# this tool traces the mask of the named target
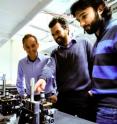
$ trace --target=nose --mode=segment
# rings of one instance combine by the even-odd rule
[[[81,20],[80,22],[80,26],[83,27],[84,27],[85,23],[85,22]]]
[[[33,50],[33,48],[31,46],[29,49],[29,52],[32,52]]]
[[[55,41],[58,37],[58,35],[54,35],[54,36]]]

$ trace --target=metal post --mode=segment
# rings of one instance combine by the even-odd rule
[[[31,99],[30,97],[32,103],[34,100],[34,89],[35,79],[33,78],[31,78],[30,83],[31,92],[30,95]]]
[[[6,91],[6,74],[3,74],[2,81],[3,79],[3,96],[7,95],[6,94],[5,89]]]

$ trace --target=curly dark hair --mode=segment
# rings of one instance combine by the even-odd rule
[[[74,3],[72,5],[70,9],[72,15],[75,17],[75,13],[78,11],[80,11],[86,9],[88,7],[93,7],[94,10],[97,11],[97,8],[100,7],[98,6],[102,4],[104,6],[104,10],[102,14],[102,16],[105,20],[109,20],[112,16],[112,12],[110,7],[108,7],[107,2],[103,0],[79,0]]]
[[[31,37],[33,37],[35,40],[37,44],[38,42],[36,36],[35,36],[31,34],[27,34],[23,37],[22,42],[24,45],[25,41],[26,40]]]
[[[52,28],[56,23],[60,23],[62,28],[65,29],[68,27],[68,23],[66,19],[62,17],[58,16],[59,17],[52,17],[54,18],[50,21],[49,26],[49,28]]]

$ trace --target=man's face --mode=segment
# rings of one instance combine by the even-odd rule
[[[95,11],[92,7],[89,7],[81,11],[77,12],[76,12],[75,16],[76,18],[80,23],[80,24],[84,29],[87,33],[92,34],[93,33],[97,33],[95,32],[99,29],[100,23],[100,19],[98,13],[96,12]]]
[[[54,39],[58,45],[62,46],[66,46],[68,41],[67,42],[68,33],[68,29],[64,29],[61,25],[60,23],[56,23],[51,29],[51,32]]]
[[[39,45],[38,44],[33,37],[29,37],[31,38],[25,39],[25,41],[23,45],[24,49],[27,53],[30,58],[33,58],[37,56],[37,50]]]

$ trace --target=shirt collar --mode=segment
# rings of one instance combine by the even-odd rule
[[[68,46],[58,46],[61,48],[70,48],[75,42],[76,44],[76,40],[74,39],[69,38],[69,44],[66,45]]]
[[[98,36],[97,37],[97,41],[99,41],[110,27],[111,23],[114,19],[110,19],[110,20],[104,22],[101,26],[102,27],[100,31],[100,35]]]
[[[42,56],[39,54],[38,53],[36,60],[34,62],[37,60],[41,61],[42,60]],[[28,63],[31,62],[28,57],[27,55],[26,60]]]

